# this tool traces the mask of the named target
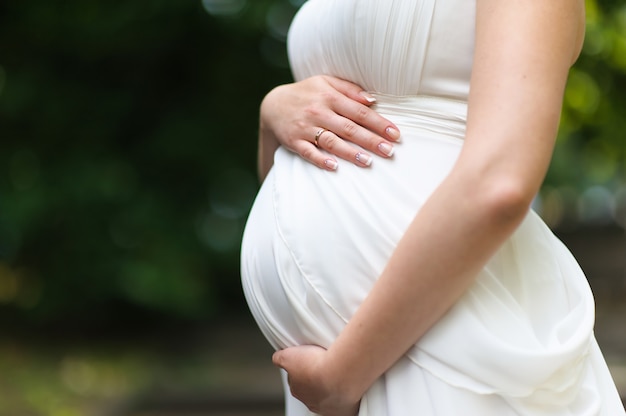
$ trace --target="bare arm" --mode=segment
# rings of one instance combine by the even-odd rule
[[[319,167],[331,171],[337,168],[337,161],[332,154],[363,167],[368,166],[364,158],[371,157],[365,150],[382,157],[391,157],[394,141],[398,140],[400,134],[396,126],[369,108],[374,98],[363,92],[361,87],[347,81],[328,76],[316,76],[296,83],[279,86],[268,93],[261,105],[260,114],[258,165],[258,172],[260,179],[264,179],[272,165],[274,152],[281,144],[291,151]],[[319,139],[319,148],[313,144],[314,137],[321,128],[328,129]],[[366,156],[356,159],[359,153]],[[353,146],[349,142],[361,146],[361,148]]]
[[[513,232],[526,215],[529,206],[543,179],[551,157],[559,120],[563,93],[569,68],[579,53],[583,29],[584,4],[582,0],[477,0],[476,47],[470,94],[466,140],[459,159],[449,175],[424,205],[399,243],[386,268],[364,302],[328,351],[297,347],[275,354],[275,363],[289,371],[292,393],[324,415],[346,415],[355,413],[355,404],[374,381],[389,368],[458,300],[497,249]]]

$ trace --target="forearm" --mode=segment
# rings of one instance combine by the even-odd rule
[[[281,92],[287,90],[289,86],[283,85],[272,89],[264,98],[261,103],[259,110],[259,130],[257,160],[257,172],[260,182],[263,182],[274,163],[274,154],[280,145],[280,141],[276,135],[279,130],[284,127],[280,124],[285,117],[281,109],[282,100],[281,99]]]
[[[259,129],[258,152],[257,169],[257,173],[260,181],[263,182],[273,164],[273,160],[274,154],[280,145],[276,137],[271,131],[264,127],[262,121]]]
[[[345,394],[360,396],[365,390],[418,340],[459,298],[472,283],[476,275],[503,242],[514,230],[526,213],[524,204],[515,202],[508,208],[497,200],[508,198],[506,189],[501,196],[479,195],[465,176],[452,174],[424,205],[399,243],[387,266],[368,296],[328,352],[328,367],[342,373],[336,377],[350,378],[342,386],[351,390]]]

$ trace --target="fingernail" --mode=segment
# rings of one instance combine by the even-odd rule
[[[333,171],[337,169],[338,165],[338,164],[335,160],[331,159],[326,159],[324,162],[324,163],[327,168],[328,169]]]
[[[359,94],[365,98],[369,103],[373,103],[376,102],[376,98],[370,94],[365,91],[361,91]]]
[[[370,166],[372,162],[372,159],[368,154],[360,152],[356,154],[356,160],[361,163],[367,166]]]
[[[393,156],[395,150],[393,146],[385,142],[378,144],[378,148],[380,151],[382,153],[389,157]]]
[[[399,142],[401,137],[400,132],[396,129],[391,127],[387,127],[385,131],[389,136],[392,139],[397,142]]]

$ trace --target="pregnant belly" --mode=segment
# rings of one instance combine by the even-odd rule
[[[278,232],[300,275],[318,296],[346,321],[352,315],[384,268],[398,241],[424,202],[449,172],[457,158],[462,144],[461,140],[422,129],[404,126],[395,120],[403,132],[403,141],[398,145],[393,159],[376,158],[370,168],[361,168],[344,161],[336,172],[322,171],[283,149],[279,149],[275,158],[273,192],[273,200]]]

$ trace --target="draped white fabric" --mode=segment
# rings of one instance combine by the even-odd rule
[[[376,110],[397,124],[404,136],[392,159],[376,158],[369,170],[343,162],[335,173],[322,171],[282,148],[275,154],[275,165],[260,190],[246,227],[242,248],[242,281],[249,306],[262,331],[275,348],[303,344],[329,346],[360,304],[379,275],[408,224],[454,164],[463,143],[472,57],[475,3],[470,0],[309,0],[296,16],[289,36],[289,52],[295,78],[300,79],[316,74],[330,74],[357,82],[377,96]],[[374,384],[362,400],[360,416],[466,415],[471,416],[546,415],[555,416],[619,416],[625,413],[593,335],[594,303],[586,278],[569,252],[532,211],[520,227],[485,267],[467,293],[398,363]],[[310,415],[306,408],[287,394],[287,416]]]

